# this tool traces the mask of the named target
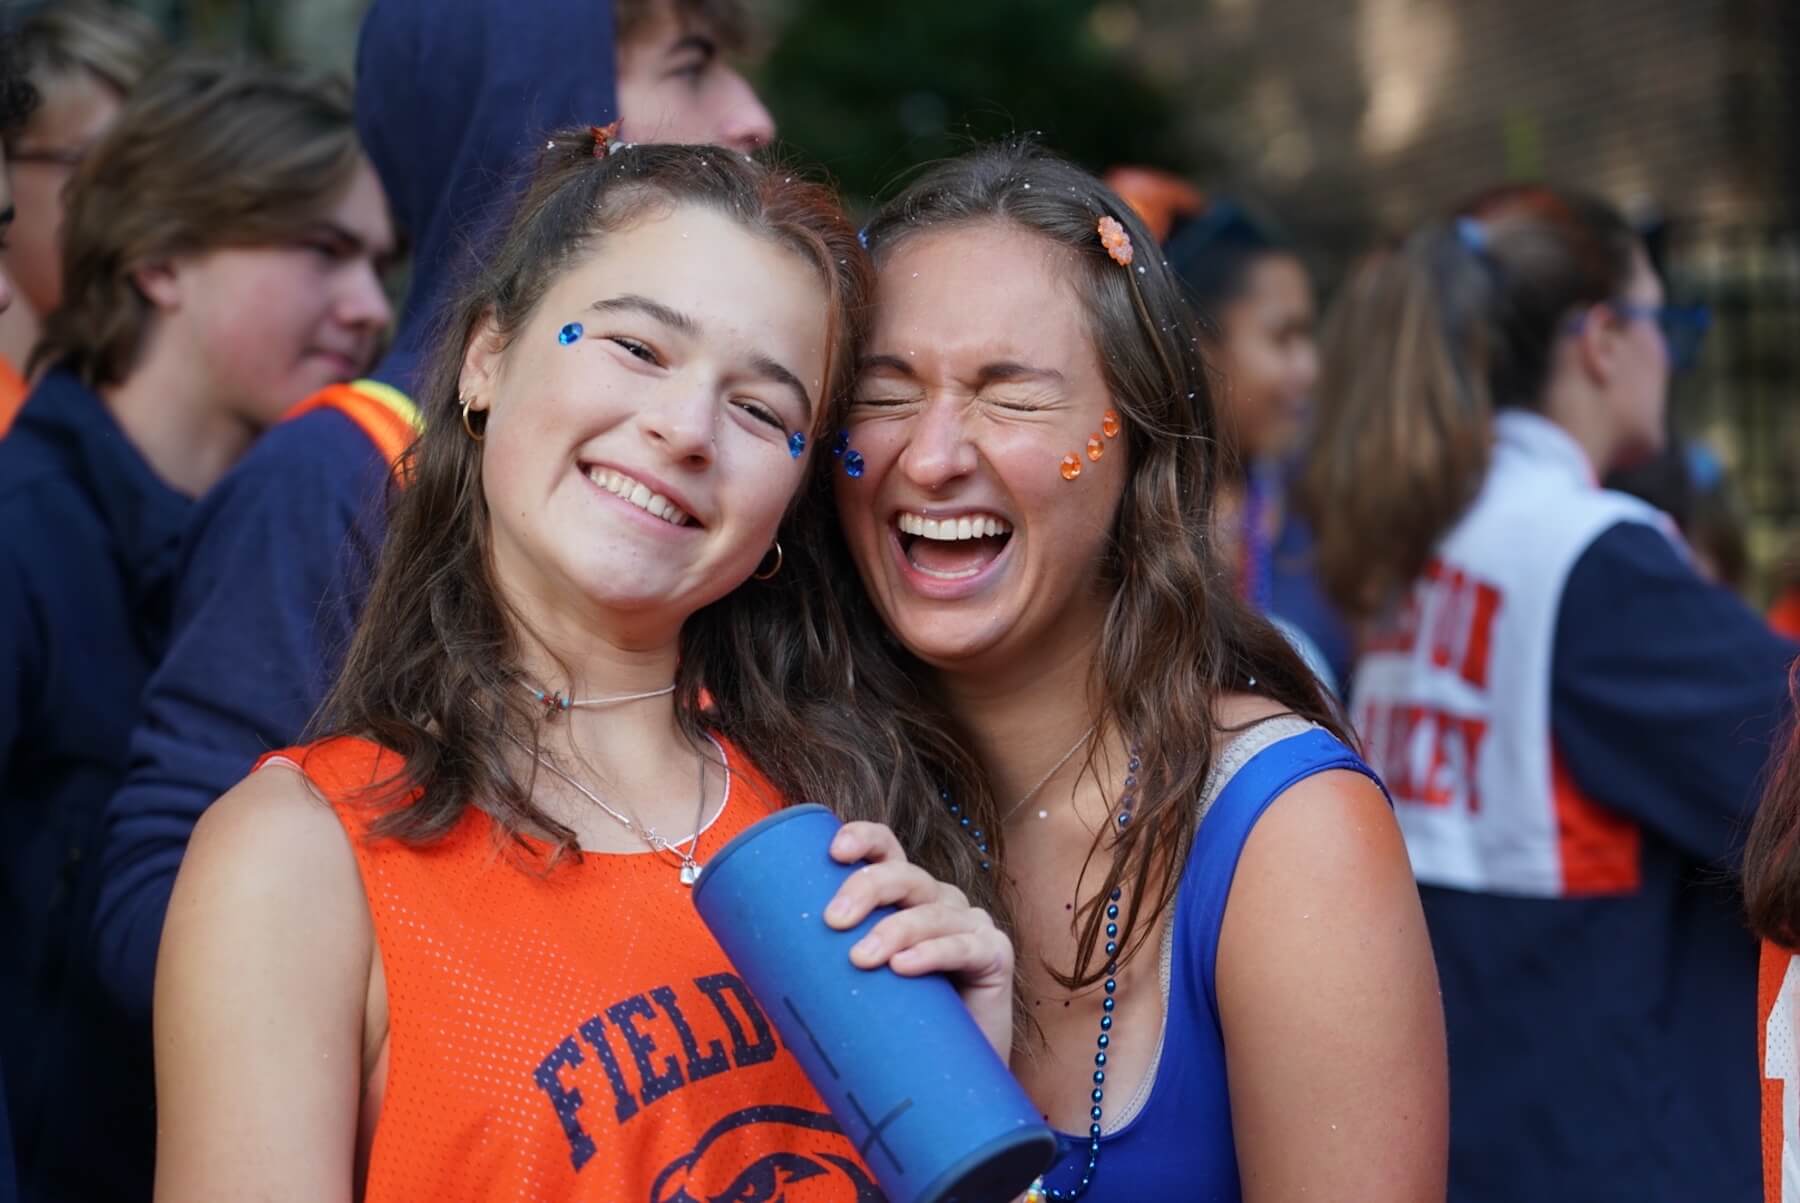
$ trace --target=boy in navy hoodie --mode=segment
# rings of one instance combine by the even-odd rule
[[[336,81],[304,72],[186,56],[166,61],[140,83],[71,178],[63,230],[63,291],[37,347],[42,370],[0,449],[0,932],[0,1057],[4,1057],[21,1192],[27,1200],[130,1201],[148,1196],[153,1125],[150,1059],[106,1000],[87,956],[104,804],[123,781],[141,694],[167,643],[181,539],[198,498],[300,399],[367,366],[392,315],[378,273],[394,241],[384,196],[356,138],[347,91]]]
[[[393,346],[370,380],[315,398],[267,436],[201,504],[185,554],[171,647],[147,690],[129,777],[109,806],[95,934],[100,973],[127,1010],[147,1024],[161,927],[182,853],[203,809],[246,774],[262,751],[295,743],[327,691],[355,625],[362,591],[385,525],[382,498],[393,458],[416,417],[405,390],[433,335],[434,310],[455,284],[472,231],[496,218],[546,130],[612,121],[615,65],[624,112],[622,136],[643,140],[723,142],[750,151],[774,135],[768,115],[725,56],[746,42],[738,0],[618,0],[621,40],[615,59],[607,7],[592,0],[376,0],[364,22],[358,49],[356,107],[359,132],[415,249],[412,285]]]
[[[14,47],[10,38],[0,39],[0,240],[11,229],[14,214],[4,152],[4,140],[16,134],[39,102],[36,92],[18,69]],[[0,1071],[0,1203],[13,1203],[17,1198],[14,1158],[5,1101],[4,1078]],[[4,272],[0,269],[0,312],[12,303],[12,287]]]

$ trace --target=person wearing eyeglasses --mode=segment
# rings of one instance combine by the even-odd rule
[[[0,435],[8,429],[27,392],[26,365],[43,331],[43,318],[60,304],[62,292],[60,242],[66,184],[88,150],[114,121],[126,96],[167,49],[156,27],[143,15],[102,0],[51,0],[21,25],[17,38],[19,61],[42,101],[24,124],[6,136],[5,154],[10,169],[17,232],[0,247],[0,260],[14,287],[16,302],[0,315]]]
[[[1654,455],[1665,441],[1669,373],[1695,347],[1698,317],[1670,305],[1638,235],[1605,203],[1540,187],[1512,186],[1487,193],[1362,266],[1343,291],[1323,338],[1318,430],[1302,485],[1326,589],[1361,626],[1350,715],[1392,794],[1424,902],[1443,990],[1451,1065],[1450,1200],[1562,1199],[1750,1203],[1761,1198],[1755,1032],[1757,945],[1745,928],[1737,872],[1763,766],[1787,711],[1786,672],[1799,648],[1777,637],[1736,595],[1704,579],[1671,522],[1646,503],[1598,484],[1607,473]]]

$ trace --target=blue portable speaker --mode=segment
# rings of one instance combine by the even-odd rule
[[[778,812],[738,834],[706,864],[692,894],[701,915],[892,1203],[1006,1203],[1055,1161],[1055,1136],[973,1020],[947,978],[937,975],[907,979],[887,968],[860,970],[849,959],[850,948],[892,908],[878,911],[847,932],[828,928],[821,913],[856,866],[836,863],[827,851],[841,824],[827,808],[806,804]]]

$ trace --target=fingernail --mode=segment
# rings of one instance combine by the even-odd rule
[[[849,911],[849,904],[841,899],[835,899],[826,907],[825,918],[829,921],[840,921],[845,918]]]
[[[877,955],[880,947],[880,941],[872,935],[864,938],[852,947],[851,953],[852,957],[872,958]]]

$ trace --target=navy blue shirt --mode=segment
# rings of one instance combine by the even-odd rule
[[[146,1031],[161,926],[180,861],[199,814],[247,773],[262,752],[299,741],[329,685],[355,624],[367,569],[386,522],[381,500],[388,470],[372,444],[343,414],[322,408],[272,429],[202,503],[184,556],[171,646],[145,697],[143,722],[132,741],[129,777],[107,808],[103,885],[93,932],[100,973],[114,996]],[[415,248],[412,287],[392,349],[376,376],[410,393],[416,365],[430,347],[443,299],[468,267],[465,256],[499,221],[549,129],[607,123],[614,112],[611,4],[583,0],[375,0],[364,21],[357,52],[357,131]]]
[[[33,391],[0,449],[0,778],[0,1043],[23,1198],[101,1199],[147,1197],[154,1128],[148,1049],[123,1037],[125,1027],[96,985],[83,936],[93,903],[102,808],[124,774],[129,737],[138,717],[140,693],[165,643],[178,545],[191,503],[156,476],[95,394],[67,372],[53,371]]]
[[[14,1155],[12,1150],[10,1124],[5,1108],[5,1091],[0,1088],[0,1203],[16,1203],[18,1197]],[[4,1081],[3,1066],[0,1066],[0,1084]]]
[[[1551,671],[1551,726],[1555,752],[1582,792],[1640,829],[1640,887],[1629,894],[1588,898],[1520,898],[1431,887],[1422,889],[1443,989],[1451,1067],[1451,1201],[1581,1200],[1585,1203],[1753,1203],[1761,1199],[1756,1044],[1757,945],[1745,927],[1735,873],[1767,760],[1786,712],[1786,671],[1799,648],[1776,636],[1736,596],[1701,579],[1661,531],[1627,522],[1605,531],[1574,565],[1560,605]]]
[[[353,629],[364,571],[378,540],[388,466],[362,429],[340,411],[322,407],[271,429],[198,505],[182,555],[169,650],[149,682],[140,723],[131,742],[130,773],[108,810],[95,948],[105,982],[141,1032],[147,1030],[162,921],[188,839],[204,808],[246,775],[262,752],[296,743],[323,695]]]

